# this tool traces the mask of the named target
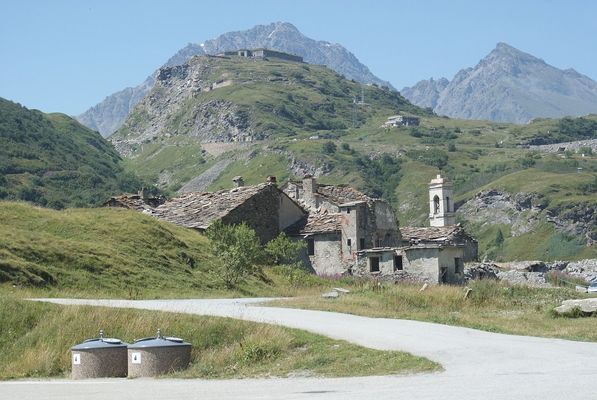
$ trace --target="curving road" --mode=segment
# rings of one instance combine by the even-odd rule
[[[124,307],[229,317],[282,325],[302,329],[376,349],[405,351],[437,361],[445,368],[444,372],[418,375],[323,379],[315,378],[219,380],[174,380],[118,379],[79,381],[57,380],[0,382],[0,399],[153,399],[367,399],[440,399],[444,400],[479,399],[597,399],[597,343],[592,343],[498,334],[463,328],[413,321],[362,317],[337,313],[256,306],[252,304],[266,299],[194,300],[150,300],[144,301],[53,299],[37,299],[60,304],[82,304],[98,306]]]

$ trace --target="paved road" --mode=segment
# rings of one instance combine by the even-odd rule
[[[400,350],[427,357],[442,364],[446,370],[440,373],[398,376],[322,379],[307,378],[293,379],[253,379],[218,381],[194,380],[128,380],[124,379],[77,381],[25,381],[5,382],[0,384],[0,399],[128,399],[132,398],[163,399],[434,399],[450,400],[475,399],[597,399],[595,384],[597,377],[597,343],[588,343],[497,334],[456,327],[412,321],[368,318],[337,313],[255,306],[250,304],[259,300],[172,300],[138,301],[45,299],[58,304],[85,304],[101,306],[136,308],[230,317],[277,324],[303,329],[377,349]]]

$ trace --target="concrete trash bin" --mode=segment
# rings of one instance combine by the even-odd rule
[[[112,377],[126,377],[127,373],[127,344],[116,338],[104,338],[104,332],[100,329],[100,337],[86,340],[82,343],[71,347],[72,373],[72,379],[78,379]]]
[[[128,377],[152,377],[173,371],[184,369],[189,365],[191,356],[192,345],[179,338],[162,336],[159,328],[156,337],[145,338],[137,340],[128,346]]]

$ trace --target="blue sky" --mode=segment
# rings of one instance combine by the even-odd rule
[[[428,1],[360,1],[354,0],[198,1],[167,0],[155,1],[118,0],[78,1],[74,0],[32,1],[0,0],[0,96],[48,112],[58,111],[73,115],[80,113],[115,91],[138,84],[179,49],[190,42],[198,43],[232,30],[244,30],[256,25],[279,21],[291,22],[308,37],[342,44],[351,51],[380,78],[388,80],[398,89],[430,77],[452,77],[459,69],[474,65],[501,41],[541,58],[559,68],[573,68],[597,81],[597,2],[576,0],[560,1],[466,1],[462,0]]]

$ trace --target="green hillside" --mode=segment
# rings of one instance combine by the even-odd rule
[[[0,202],[0,281],[26,287],[30,286],[56,290],[61,293],[70,292],[77,296],[110,295],[121,297],[134,297],[139,293],[146,297],[170,294],[176,296],[216,296],[277,294],[274,283],[266,279],[254,278],[236,291],[226,291],[212,272],[206,238],[194,231],[158,221],[151,217],[129,210],[108,208],[53,210],[35,207],[24,203]]]
[[[131,168],[142,177],[159,182],[163,189],[177,190],[187,180],[211,167],[209,156],[200,150],[200,142],[245,142],[291,138],[301,140],[312,136],[338,138],[354,128],[377,127],[390,115],[405,113],[430,116],[430,112],[412,105],[397,92],[375,86],[362,85],[347,79],[323,66],[274,60],[250,60],[237,57],[230,58],[196,57],[183,66],[163,69],[156,85],[148,96],[136,106],[122,127],[109,139],[128,157]],[[210,90],[202,89],[214,85],[222,85]]]
[[[95,205],[101,203],[111,194],[134,190],[140,186],[138,179],[132,173],[124,173],[120,157],[113,147],[96,132],[90,130],[64,114],[46,114],[0,98],[0,199],[19,199],[54,208]]]

